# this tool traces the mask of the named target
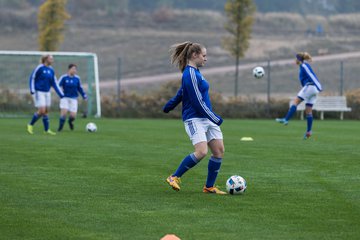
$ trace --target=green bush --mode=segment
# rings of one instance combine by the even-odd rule
[[[348,107],[352,108],[352,110],[353,111],[344,113],[344,118],[347,119],[353,119],[360,120],[360,89],[356,89],[346,93]]]

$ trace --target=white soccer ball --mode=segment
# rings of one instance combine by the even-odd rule
[[[95,123],[91,122],[87,124],[86,127],[86,131],[91,132],[96,132],[97,131],[97,127]]]
[[[257,68],[256,66],[253,70],[253,75],[254,77],[259,79],[261,78],[265,75],[265,71],[263,67],[259,66]]]
[[[228,193],[232,195],[244,193],[247,187],[247,185],[246,180],[242,177],[238,175],[232,175],[226,182],[226,188]]]

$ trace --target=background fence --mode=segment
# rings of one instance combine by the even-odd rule
[[[298,67],[293,59],[278,60],[272,59],[254,62],[241,62],[240,69],[238,96],[243,99],[262,101],[272,104],[271,110],[279,106],[272,103],[271,100],[288,100],[295,97],[297,93],[301,88],[298,78]],[[138,108],[140,103],[135,104],[131,101],[152,101],[157,104],[153,106],[154,112],[147,115],[142,112],[141,117],[156,116],[161,109],[161,105],[170,95],[159,93],[159,89],[163,89],[166,82],[175,80],[180,87],[180,72],[155,76],[146,76],[139,78],[121,79],[121,65],[115,62],[113,67],[118,69],[119,80],[101,80],[101,68],[100,72],[100,81],[102,100],[102,106],[109,112],[104,116],[119,116],[138,117],[138,114],[122,113],[121,111],[139,112],[131,108]],[[29,76],[38,63],[38,57],[12,57],[0,55],[0,108],[1,116],[28,115],[35,111],[28,88],[28,80]],[[348,54],[328,55],[315,57],[312,66],[323,86],[324,90],[320,95],[342,95],[360,88],[360,70],[359,65],[360,53],[352,53]],[[226,99],[231,98],[235,95],[234,66],[224,67],[217,67],[211,66],[211,58],[209,65],[201,69],[202,73],[210,83],[211,91],[221,94]],[[75,61],[79,67],[79,74],[86,85],[93,83],[93,73],[92,64],[88,58],[80,58],[76,59],[56,56],[54,67],[58,77],[66,72],[68,63]],[[260,79],[253,78],[252,69],[259,65],[264,67],[266,73],[264,77]],[[88,106],[80,100],[79,112],[87,112],[90,105],[95,105],[94,101],[90,101]],[[58,99],[54,93],[52,111],[58,110]],[[90,95],[94,94],[94,88],[86,89]],[[111,111],[116,111],[116,115],[110,114]],[[149,107],[142,111],[150,111]],[[235,105],[232,111],[237,109]],[[90,114],[95,111],[90,110]],[[123,92],[119,91],[120,87]]]

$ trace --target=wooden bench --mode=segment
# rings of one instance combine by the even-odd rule
[[[318,96],[316,102],[313,107],[313,110],[320,112],[320,119],[323,120],[324,118],[324,112],[340,112],[340,119],[343,120],[343,113],[346,112],[350,112],[351,108],[347,107],[346,97],[344,96]],[[300,119],[304,120],[305,103],[303,102],[297,106],[297,111],[301,111]],[[293,100],[291,100],[289,104],[292,105]]]

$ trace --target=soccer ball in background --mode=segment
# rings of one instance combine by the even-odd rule
[[[265,71],[263,67],[259,66],[257,68],[256,66],[253,70],[253,75],[254,77],[259,79],[261,78],[265,75]]]
[[[244,193],[247,187],[247,185],[246,181],[243,177],[236,175],[232,175],[226,182],[226,188],[228,193],[232,195]]]
[[[97,127],[95,123],[91,122],[87,124],[86,127],[86,131],[91,132],[96,132],[97,131]]]

